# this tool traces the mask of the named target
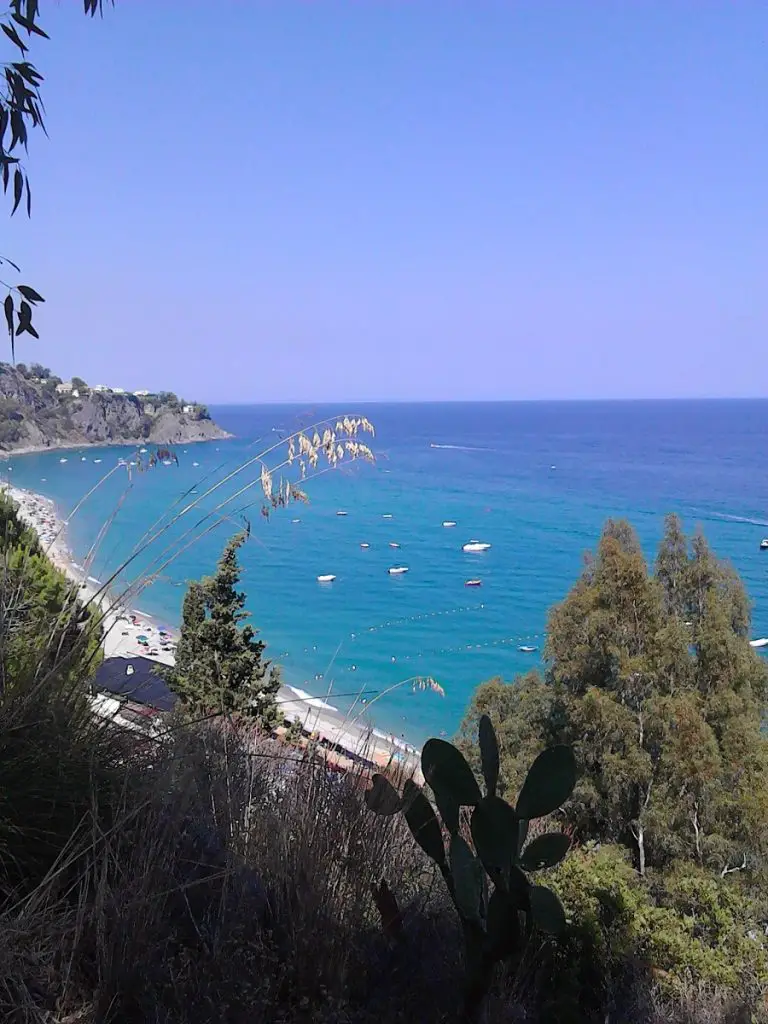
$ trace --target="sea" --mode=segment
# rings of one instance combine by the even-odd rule
[[[136,448],[90,448],[11,457],[0,464],[2,478],[52,498],[68,521],[68,543],[79,563],[93,550],[90,574],[103,582],[136,550],[153,526],[160,535],[128,565],[120,580],[152,573],[154,581],[137,600],[138,608],[176,627],[187,582],[211,572],[227,537],[243,527],[251,531],[241,557],[248,612],[288,683],[343,710],[366,707],[379,728],[418,744],[431,735],[454,735],[478,684],[495,676],[510,680],[541,663],[549,608],[568,594],[607,517],[626,517],[635,526],[649,560],[653,558],[667,512],[678,512],[690,532],[700,525],[718,554],[735,564],[753,601],[753,637],[768,636],[768,554],[758,548],[768,531],[767,400],[398,404],[324,407],[266,405],[211,407],[212,417],[235,436],[230,440],[173,446],[178,461],[141,473],[117,461],[135,461]],[[293,430],[343,413],[366,415],[375,426],[375,465],[358,462],[320,473],[304,485],[310,501],[262,515],[258,460],[226,481],[227,475],[270,449],[265,463],[272,468],[285,460],[286,438]],[[492,545],[482,553],[464,553],[462,546],[473,539]],[[393,577],[387,569],[407,565],[409,572]],[[316,581],[323,573],[336,576],[331,584]],[[435,679],[444,692],[422,682]],[[236,500],[219,505],[244,487]]]

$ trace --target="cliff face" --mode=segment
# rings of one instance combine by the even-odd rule
[[[195,406],[193,411],[185,413],[175,396],[149,396],[145,399],[134,395],[87,391],[77,396],[56,393],[56,378],[43,382],[29,378],[8,364],[0,364],[0,450],[78,446],[84,444],[132,444],[144,441],[162,444],[174,444],[224,438],[230,436],[212,421],[203,407]]]

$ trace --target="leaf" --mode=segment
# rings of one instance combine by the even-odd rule
[[[477,805],[482,798],[479,787],[472,771],[462,754],[451,744],[443,740],[433,738],[427,741],[423,749],[421,759],[422,770],[425,779],[433,789],[437,787],[449,793],[459,805]]]
[[[520,920],[518,910],[501,888],[496,887],[489,900],[487,916],[487,935],[492,955],[499,959],[505,959],[514,953],[519,945],[521,934]]]
[[[520,817],[530,819],[544,816],[559,808],[570,796],[576,783],[576,764],[572,747],[560,744],[542,751],[536,759],[529,770],[518,799],[516,811]]]
[[[554,866],[564,858],[570,847],[571,843],[569,837],[562,833],[547,833],[534,838],[523,853],[521,860],[521,867],[528,871],[534,871]]]
[[[388,816],[395,814],[402,808],[402,802],[398,793],[385,777],[380,774],[374,774],[371,788],[365,792],[364,799],[367,806],[370,810],[379,815]]]
[[[458,831],[460,820],[460,805],[448,791],[442,786],[438,784],[437,787],[432,786],[432,789],[438,811],[447,830],[453,835]]]
[[[551,889],[543,886],[532,886],[529,894],[531,914],[533,922],[540,930],[552,935],[561,935],[566,927],[565,913],[558,897]]]
[[[494,796],[484,798],[473,811],[471,821],[471,832],[476,851],[487,871],[495,881],[500,878],[507,880],[517,852],[518,828],[518,820],[514,809],[503,799]]]
[[[14,206],[13,204],[12,214],[15,212],[19,205],[23,194],[24,176],[20,169],[17,168],[14,173]]]
[[[21,51],[23,53],[27,52],[28,48],[22,41],[14,27],[3,22],[0,26],[5,34]]]
[[[420,788],[409,779],[405,784],[403,797],[404,815],[411,831],[418,844],[439,866],[444,867],[446,863],[445,851],[440,826],[432,807]]]
[[[31,334],[34,338],[39,340],[39,334],[35,328],[34,328],[30,322],[26,329],[27,333]]]
[[[27,178],[25,183],[26,187],[26,205],[27,213],[28,217],[31,217],[31,191],[29,183],[29,178]]]
[[[14,357],[15,351],[13,337],[14,339],[13,322],[13,300],[9,292],[9,294],[5,296],[5,300],[3,303],[3,308],[5,311],[5,322],[8,326],[8,333],[10,337],[10,354]]]
[[[23,297],[32,303],[43,302],[46,300],[31,286],[21,284],[17,286],[17,289]],[[10,265],[15,267],[15,263]],[[20,268],[16,267],[17,271]]]
[[[496,795],[499,772],[499,748],[494,728],[488,715],[482,714],[479,723],[479,742],[481,757],[482,770],[486,785],[487,795],[492,796]]]
[[[50,38],[47,33],[33,22],[25,18],[17,13],[13,13],[11,16],[15,22],[23,27],[29,32],[40,36],[46,39]]]
[[[20,273],[20,267],[8,258],[6,257],[0,257],[0,263],[7,263]]]
[[[450,844],[450,867],[454,885],[454,895],[456,904],[463,918],[476,924],[482,925],[482,917],[481,910],[484,872],[481,862],[474,855],[465,840],[458,834],[452,836]]]

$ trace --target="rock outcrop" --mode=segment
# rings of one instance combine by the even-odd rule
[[[131,394],[84,390],[75,394],[57,392],[58,378],[35,379],[7,364],[0,363],[0,450],[11,451],[79,446],[85,444],[132,444],[143,442],[174,444],[225,438],[231,436],[212,420],[204,406],[186,406],[169,393],[142,397]]]

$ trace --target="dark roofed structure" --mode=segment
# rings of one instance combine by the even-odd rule
[[[97,670],[92,681],[92,688],[98,692],[105,692],[160,711],[172,711],[177,699],[157,672],[158,663],[146,657],[113,657],[104,660]]]

